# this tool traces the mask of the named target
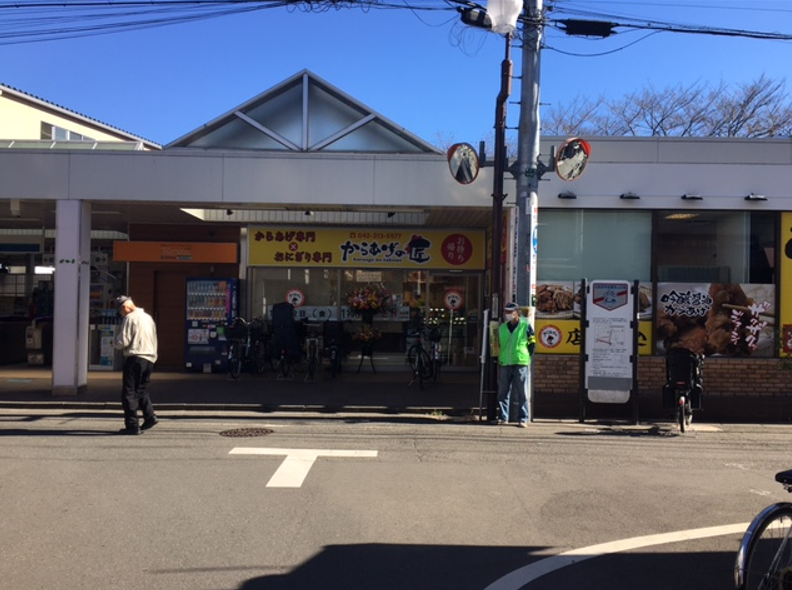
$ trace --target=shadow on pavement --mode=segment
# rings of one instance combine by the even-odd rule
[[[442,589],[465,590],[550,590],[583,588],[589,590],[722,590],[733,586],[732,573],[734,554],[730,552],[677,552],[671,551],[620,553],[590,558],[579,556],[582,561],[537,577],[535,568],[532,580],[530,567],[546,558],[547,549],[534,547],[502,547],[365,544],[326,547],[320,554],[286,574],[274,574],[251,578],[239,586],[238,590],[304,590],[308,588],[321,588],[325,590],[435,590]],[[156,574],[188,573],[170,571],[150,572]],[[515,576],[505,577],[522,568],[526,568]],[[673,549],[673,544],[662,547]],[[265,571],[272,567],[260,566]]]

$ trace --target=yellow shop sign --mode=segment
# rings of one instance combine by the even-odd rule
[[[415,229],[409,230],[377,229],[348,229],[257,227],[250,227],[248,242],[250,264],[259,266],[352,267],[379,267],[405,269],[425,268],[430,269],[484,270],[485,265],[485,247],[484,232],[475,230],[449,231]]]

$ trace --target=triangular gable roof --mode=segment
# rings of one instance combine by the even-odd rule
[[[124,141],[141,142],[146,149],[158,150],[162,147],[154,142],[130,133],[121,129],[44,99],[11,86],[0,83],[0,92],[13,97],[18,101],[29,104],[40,109],[48,110],[87,126],[99,129],[104,132],[115,136]]]
[[[440,150],[404,129],[307,70],[303,71],[222,115],[201,127],[169,143],[165,148],[182,147],[310,152],[426,153],[441,154]]]

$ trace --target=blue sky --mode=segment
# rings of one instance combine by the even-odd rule
[[[462,26],[454,13],[415,13],[407,9],[385,10],[338,9],[314,14],[280,8],[198,22],[84,38],[15,45],[0,45],[0,81],[164,145],[306,68],[410,131],[437,146],[463,141],[491,140],[504,44],[503,37]],[[542,58],[542,103],[567,103],[577,94],[618,97],[649,84],[659,87],[697,82],[737,84],[750,82],[762,74],[791,83],[792,42],[666,33],[650,35],[648,31],[623,32],[604,40],[573,38],[548,28]],[[590,18],[618,20],[619,16],[700,26],[713,26],[792,34],[792,3],[787,0],[740,2],[721,0],[650,0],[646,1],[558,0],[555,18],[565,18],[564,10],[590,10]],[[517,126],[518,105],[510,104],[508,125]],[[514,49],[515,72],[520,70],[520,49]],[[521,91],[518,79],[513,85],[513,101]],[[0,12],[1,31],[6,12]]]

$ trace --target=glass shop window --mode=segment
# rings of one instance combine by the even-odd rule
[[[538,217],[538,252],[537,283],[577,281],[582,278],[594,279],[619,279],[649,281],[651,277],[651,212],[636,211],[586,210],[541,210]]]
[[[384,270],[342,269],[341,295],[342,319],[354,319],[360,317],[360,313],[355,311],[354,307],[368,307],[366,300],[375,301],[376,307],[384,302],[384,308],[374,313],[373,319],[378,322],[397,320],[404,302],[404,298],[402,284],[404,276],[404,272],[400,270]]]
[[[682,347],[707,356],[738,357],[772,357],[777,343],[773,325],[776,311],[775,288],[775,213],[768,212],[701,211],[658,211],[656,248],[657,272],[655,341],[659,355],[674,347]]]
[[[775,282],[774,254],[775,236],[775,215],[771,212],[731,212],[703,211],[699,212],[659,211],[657,226],[657,269],[659,282],[669,282],[771,284]]]
[[[306,317],[310,320],[323,321],[336,318],[338,307],[338,270],[318,268],[251,268],[251,312],[254,318],[260,316],[270,320],[270,311],[273,305],[285,301],[291,302],[297,310],[297,318]]]

